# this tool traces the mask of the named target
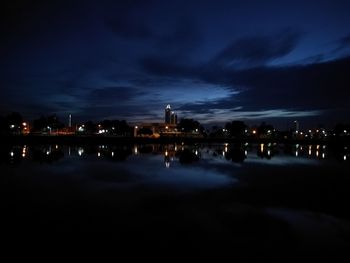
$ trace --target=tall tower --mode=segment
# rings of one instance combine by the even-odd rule
[[[175,124],[176,126],[177,122],[177,115],[173,110],[171,113],[171,124]]]
[[[170,124],[171,122],[171,106],[168,104],[165,109],[165,122],[166,124]]]
[[[296,119],[294,122],[294,128],[296,133],[300,132],[299,131],[299,123]]]
[[[73,115],[69,114],[68,127],[71,128],[72,126],[72,116]]]

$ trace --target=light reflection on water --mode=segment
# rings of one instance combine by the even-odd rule
[[[109,183],[124,181],[122,185],[139,183],[144,184],[169,185],[173,187],[192,188],[214,188],[237,183],[236,175],[245,170],[257,166],[298,166],[302,165],[315,166],[320,166],[331,163],[339,166],[348,164],[350,154],[348,147],[344,146],[333,149],[324,145],[279,145],[275,143],[247,144],[225,144],[184,145],[170,144],[128,145],[81,145],[77,146],[55,145],[26,145],[6,146],[1,149],[1,163],[3,167],[14,167],[19,171],[23,169],[38,170],[40,169],[32,163],[47,164],[52,164],[45,168],[47,173],[51,173],[55,168],[55,173],[66,171],[70,172],[75,169],[75,173],[90,175],[97,180]]]
[[[201,226],[198,232],[194,231],[190,236],[195,243],[201,242],[203,237],[209,237],[201,245],[213,240],[232,238],[235,245],[240,243],[242,236],[231,233],[253,234],[259,247],[270,235],[273,240],[291,242],[290,236],[300,238],[295,241],[298,245],[301,239],[317,245],[321,240],[325,246],[343,244],[344,235],[349,241],[350,231],[350,222],[336,218],[350,218],[347,208],[349,193],[350,156],[347,146],[332,147],[324,145],[245,144],[178,145],[174,144],[142,145],[3,145],[0,149],[0,187],[10,201],[8,211],[2,214],[11,215],[10,232],[23,225],[27,228],[44,231],[48,229],[74,229],[78,226],[88,232],[103,229],[109,234],[111,229],[119,236],[127,237],[137,229],[141,237],[167,233],[160,238],[161,244],[168,236],[167,231],[173,231],[177,236],[179,228],[184,233],[176,244],[184,241],[183,236],[188,236],[188,231],[195,225]],[[164,222],[170,223],[164,232]],[[13,213],[13,207],[18,213]]]

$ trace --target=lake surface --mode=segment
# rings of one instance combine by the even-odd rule
[[[201,255],[213,253],[238,253],[240,247],[249,247],[256,251],[255,256],[274,257],[277,252],[292,255],[315,255],[323,259],[334,259],[350,248],[350,211],[348,202],[350,195],[350,150],[348,146],[306,145],[248,144],[236,144],[187,145],[181,144],[137,145],[2,145],[0,159],[2,207],[6,236],[30,240],[33,234],[61,238],[69,236],[70,240],[84,240],[92,235],[107,236],[115,242],[122,242],[124,246],[143,247],[155,246],[166,250],[178,245],[191,252],[200,251]]]

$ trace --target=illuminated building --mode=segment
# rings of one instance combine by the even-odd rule
[[[170,119],[170,123],[176,125],[177,123],[177,115],[173,110],[171,113]]]
[[[170,124],[171,122],[171,106],[168,104],[165,109],[165,122],[166,124]]]

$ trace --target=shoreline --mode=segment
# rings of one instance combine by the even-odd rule
[[[11,136],[0,136],[0,141],[3,143],[10,143],[29,144],[33,143],[44,144],[56,143],[61,144],[99,144],[103,143],[110,144],[131,144],[135,143],[142,144],[156,144],[179,143],[189,144],[202,143],[238,143],[269,143],[292,144],[323,144],[330,145],[345,144],[350,145],[350,139],[348,138],[313,139],[295,139],[273,138],[219,138],[197,137],[161,137],[157,138],[137,137],[119,137],[115,136],[75,135],[13,135]]]

